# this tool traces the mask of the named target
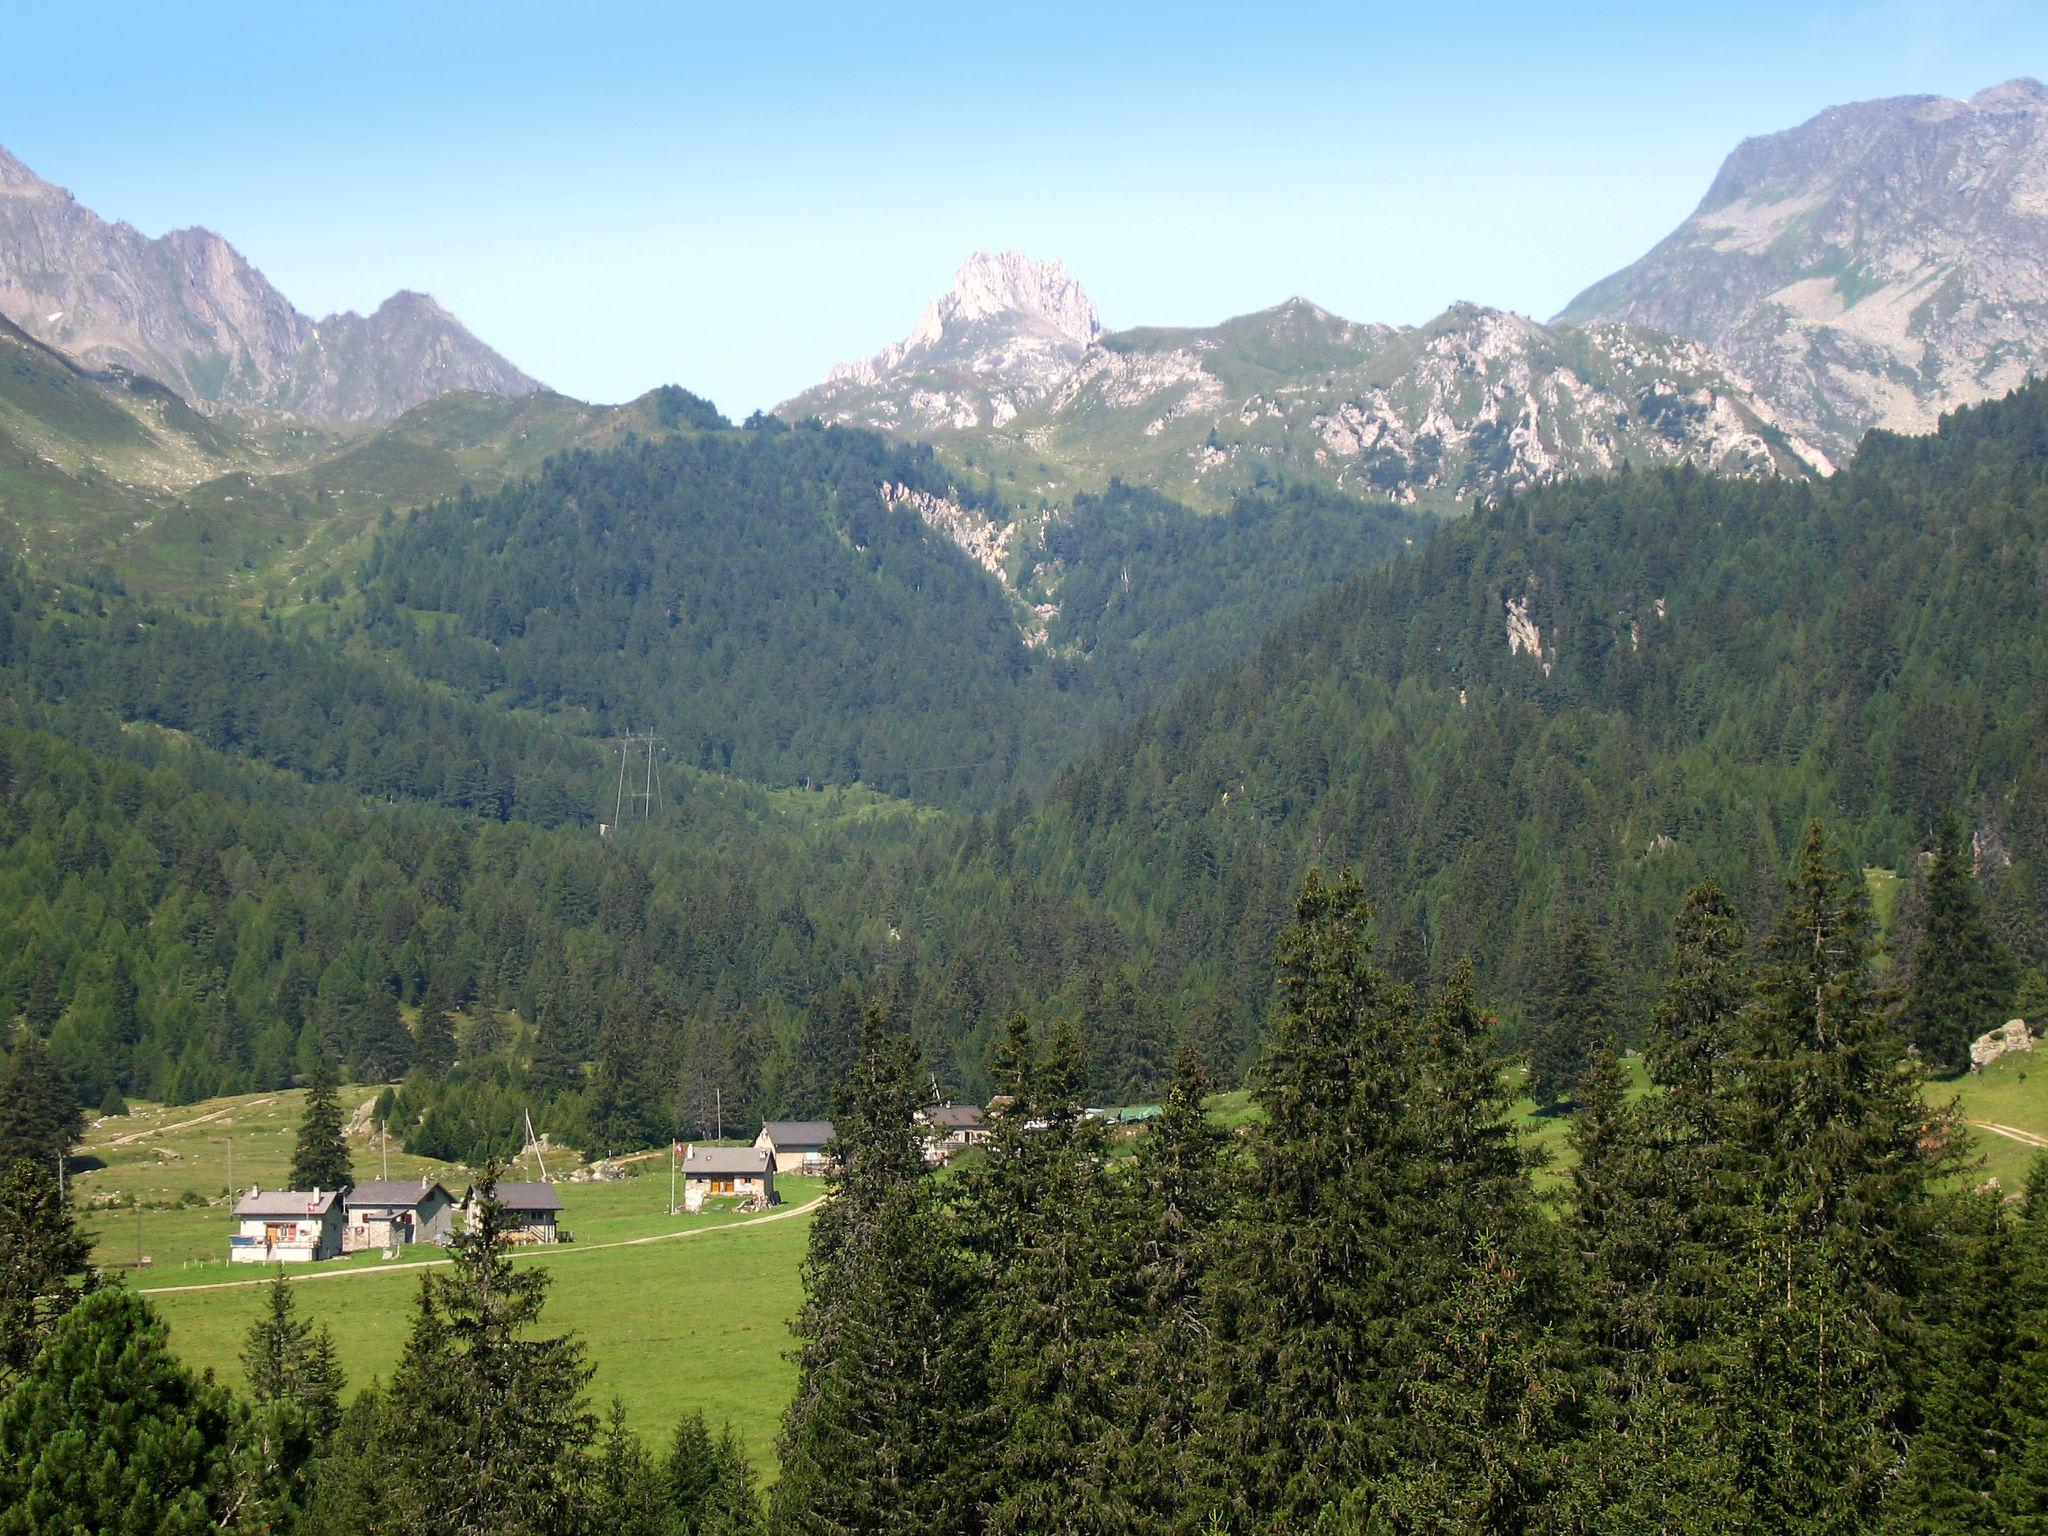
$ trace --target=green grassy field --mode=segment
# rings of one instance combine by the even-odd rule
[[[794,1383],[787,1324],[801,1303],[800,1264],[811,1220],[808,1208],[796,1214],[752,1223],[703,1224],[690,1237],[610,1249],[578,1244],[520,1253],[515,1262],[541,1267],[553,1277],[545,1319],[546,1330],[572,1332],[584,1342],[595,1375],[589,1392],[599,1406],[618,1397],[642,1436],[661,1442],[684,1411],[701,1408],[713,1425],[731,1421],[758,1466],[772,1471],[774,1433]],[[351,1385],[390,1377],[406,1337],[421,1270],[384,1268],[382,1273],[344,1273],[331,1264],[291,1274],[302,1315],[330,1327]],[[238,1385],[243,1381],[238,1357],[244,1335],[265,1301],[261,1283],[208,1290],[150,1290],[151,1299],[170,1325],[172,1346],[184,1359]],[[573,1196],[590,1186],[569,1186],[563,1194],[573,1212]]]
[[[516,1256],[554,1274],[546,1325],[581,1336],[596,1370],[590,1393],[600,1406],[617,1395],[649,1438],[665,1438],[678,1415],[694,1407],[736,1426],[754,1457],[769,1466],[776,1423],[791,1386],[787,1322],[800,1302],[799,1267],[809,1227],[808,1205],[823,1193],[822,1181],[795,1175],[777,1180],[784,1206],[755,1231],[728,1198],[695,1215],[671,1216],[668,1157],[659,1152],[624,1164],[628,1177],[607,1182],[561,1182],[562,1226],[575,1242]],[[100,1262],[149,1295],[171,1326],[173,1347],[187,1361],[239,1384],[241,1340],[261,1304],[268,1270],[226,1262],[231,1187],[283,1187],[305,1095],[289,1090],[173,1107],[136,1104],[129,1115],[96,1121],[80,1149],[74,1185]],[[439,1257],[424,1246],[390,1262],[373,1252],[286,1271],[308,1316],[330,1324],[351,1382],[388,1378],[401,1350],[423,1263]],[[460,1194],[472,1171],[392,1149],[387,1153],[391,1178],[432,1177]],[[386,1156],[372,1138],[356,1137],[349,1145],[359,1175],[383,1176]],[[374,1096],[371,1089],[349,1087],[340,1094],[347,1110]],[[568,1173],[574,1157],[558,1152],[548,1166],[558,1176]],[[530,1156],[514,1167],[514,1178],[539,1176]],[[138,1249],[152,1260],[146,1270],[133,1268]]]
[[[787,1323],[801,1302],[799,1270],[820,1180],[779,1178],[785,1214],[754,1223],[723,1202],[696,1216],[670,1216],[667,1157],[654,1154],[627,1165],[630,1176],[613,1182],[560,1184],[571,1245],[519,1253],[517,1262],[542,1266],[553,1276],[547,1327],[575,1333],[589,1348],[594,1403],[623,1400],[640,1432],[657,1441],[692,1407],[736,1427],[759,1464],[772,1474],[774,1429],[793,1383]],[[171,1326],[173,1347],[188,1361],[239,1384],[241,1340],[262,1303],[264,1271],[225,1262],[229,1139],[236,1184],[282,1185],[303,1095],[287,1091],[174,1108],[138,1105],[133,1115],[96,1123],[82,1151],[92,1165],[76,1179],[102,1264],[127,1266],[134,1258],[137,1207],[151,1267],[125,1276],[150,1295]],[[351,1382],[388,1378],[401,1350],[421,1271],[368,1254],[288,1272],[306,1315],[331,1327]],[[1928,1087],[1931,1102],[1955,1101],[1961,1120],[2004,1128],[1971,1130],[1972,1162],[1960,1177],[2015,1192],[2048,1138],[2048,1056],[2019,1055],[1995,1062],[1982,1073]],[[1552,1193],[1569,1173],[1568,1119],[1543,1115],[1525,1098],[1512,1111],[1543,1158],[1538,1184]],[[392,1177],[429,1175],[459,1190],[469,1170],[391,1152]],[[1248,1093],[1240,1089],[1209,1101],[1217,1123],[1241,1128],[1258,1118]],[[351,1145],[361,1172],[380,1171],[376,1149],[360,1140]],[[1626,1059],[1632,1093],[1648,1090],[1639,1057]],[[369,1096],[356,1088],[343,1093],[345,1107]]]

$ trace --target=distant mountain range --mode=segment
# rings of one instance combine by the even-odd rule
[[[1552,324],[1463,303],[1418,328],[1352,323],[1300,299],[1210,328],[1100,332],[1095,307],[1060,263],[976,254],[903,342],[834,373],[778,411],[928,438],[1005,478],[1017,506],[1124,478],[1212,507],[1244,487],[1297,478],[1392,501],[1488,500],[1520,487],[1632,462],[1684,461],[1734,475],[1828,473],[1871,426],[1925,431],[1941,410],[2002,394],[2028,377],[2048,347],[2048,89],[2023,79],[1960,101],[1915,96],[1834,109],[1798,128],[1740,145],[1691,219],[1640,262],[1587,290]]]
[[[1704,346],[1631,325],[1547,326],[1501,311],[1459,304],[1420,328],[1356,323],[1300,298],[1212,327],[1099,333],[1094,306],[1058,263],[1036,263],[1015,252],[973,256],[908,338],[866,362],[844,366],[779,412],[925,437],[998,469],[1020,495],[1059,498],[1122,477],[1198,504],[1221,505],[1237,492],[1293,477],[1383,501],[1490,499],[1519,486],[1635,463],[1688,460],[1730,475],[1827,472],[1828,456],[1782,425]]]
[[[422,293],[399,292],[366,317],[350,312],[315,320],[300,312],[223,237],[202,228],[181,229],[152,240],[127,223],[108,223],[0,148],[0,317],[92,368],[118,367],[154,378],[203,408],[282,413],[321,422],[383,421],[452,389],[518,397],[540,387]]]

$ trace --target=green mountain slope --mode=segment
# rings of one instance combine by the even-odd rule
[[[1025,572],[1009,561],[986,493],[960,486],[929,451],[842,429],[789,431],[773,423],[759,431],[713,432],[553,460],[539,477],[488,496],[434,505],[381,537],[366,565],[357,636],[474,698],[556,714],[573,728],[600,734],[653,726],[693,765],[776,784],[863,784],[922,799],[991,801],[1067,759],[1197,668],[1237,652],[1321,585],[1384,559],[1413,525],[1406,515],[1304,494],[1203,522],[1164,502],[1123,493],[1078,504]]]
[[[1732,482],[1670,469],[1537,489],[1447,527],[1382,572],[1357,578],[1062,776],[1035,812],[977,826],[921,901],[932,916],[915,990],[940,1015],[948,998],[1055,1002],[1103,1022],[1111,1055],[1158,1058],[1176,1033],[1193,1033],[1227,1061],[1259,1032],[1268,1006],[1266,956],[1306,866],[1355,865],[1379,902],[1383,950],[1417,980],[1470,953],[1511,1015],[1539,984],[1551,935],[1576,911],[1595,917],[1630,976],[1654,972],[1679,895],[1708,874],[1734,892],[1752,924],[1769,917],[1801,822],[1825,816],[1864,864],[1909,869],[1945,804],[1971,816],[2000,930],[2029,967],[2048,966],[2048,775],[2037,745],[2047,725],[2048,386],[1955,416],[1929,439],[1873,437],[1851,470],[1824,486]],[[1101,998],[1123,984],[1159,1000],[1151,1040],[1132,1041]]]

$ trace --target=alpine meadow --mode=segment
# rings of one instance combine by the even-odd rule
[[[1291,0],[1266,15],[1206,6],[1010,17],[800,7],[775,29],[627,4],[580,18],[472,12],[101,17],[92,100],[32,69],[0,117],[0,1485],[0,1536],[227,1531],[295,1536],[1595,1536],[2048,1534],[2048,1070],[2030,1071],[2048,1015],[2048,97],[2048,23],[2019,11],[1730,6],[1706,20],[1585,5],[1402,14]],[[31,6],[13,45],[55,59],[84,34]]]

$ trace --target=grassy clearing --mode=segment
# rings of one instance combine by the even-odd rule
[[[652,1441],[664,1440],[681,1414],[699,1407],[713,1424],[730,1420],[760,1467],[773,1469],[773,1435],[794,1383],[787,1324],[801,1303],[800,1264],[811,1221],[807,1213],[750,1227],[711,1224],[689,1239],[598,1251],[579,1244],[519,1254],[517,1262],[543,1267],[554,1277],[545,1318],[548,1330],[574,1332],[585,1344],[595,1373],[590,1394],[599,1405],[616,1397],[624,1403],[638,1431]],[[295,1271],[291,1276],[303,1315],[330,1328],[352,1385],[390,1377],[403,1346],[422,1271],[406,1270],[326,1279]],[[159,1293],[151,1298],[170,1326],[172,1347],[186,1360],[240,1386],[242,1338],[263,1305],[263,1286]],[[591,1185],[565,1189],[566,1201]]]
[[[2016,1194],[2023,1187],[2029,1167],[2044,1150],[2023,1140],[2028,1135],[2048,1141],[2048,1056],[2035,1052],[2005,1056],[1989,1064],[1981,1072],[1929,1085],[1928,1097],[1937,1104],[1954,1099],[1960,1119],[1971,1122],[1975,1165],[1965,1176],[1977,1184],[1994,1177],[2003,1191]],[[2002,1126],[2017,1136],[1984,1128],[1990,1125]]]
[[[547,1325],[583,1337],[596,1373],[590,1392],[599,1405],[619,1396],[643,1434],[660,1440],[683,1411],[700,1406],[714,1423],[730,1418],[759,1462],[771,1467],[773,1433],[793,1382],[786,1324],[801,1301],[799,1272],[810,1216],[769,1221],[757,1230],[728,1230],[746,1221],[727,1198],[694,1215],[671,1216],[668,1156],[659,1152],[625,1165],[629,1176],[612,1182],[560,1184],[570,1244],[517,1256],[554,1274]],[[188,1362],[239,1384],[241,1340],[260,1306],[266,1269],[228,1263],[230,1155],[234,1186],[283,1187],[305,1095],[291,1091],[214,1100],[187,1106],[133,1105],[131,1115],[96,1121],[82,1146],[76,1186],[100,1264],[120,1267],[128,1282],[148,1291],[172,1328],[172,1347]],[[421,1270],[395,1267],[372,1252],[287,1272],[308,1315],[332,1326],[343,1364],[355,1384],[390,1376],[403,1343]],[[411,1179],[424,1174],[460,1193],[472,1176],[467,1168],[401,1153],[389,1151],[389,1176]],[[787,1209],[805,1206],[824,1192],[822,1180],[788,1175],[777,1182]],[[375,1142],[357,1137],[350,1145],[359,1175],[382,1176],[383,1162]],[[133,1272],[138,1223],[151,1268]],[[373,1096],[371,1089],[351,1088],[340,1095],[349,1109]],[[601,1247],[688,1232],[692,1237],[628,1247]],[[435,1259],[434,1249],[406,1252],[399,1264]],[[513,1169],[513,1177],[538,1177],[530,1157]],[[548,1166],[560,1176],[573,1160],[561,1153]]]

